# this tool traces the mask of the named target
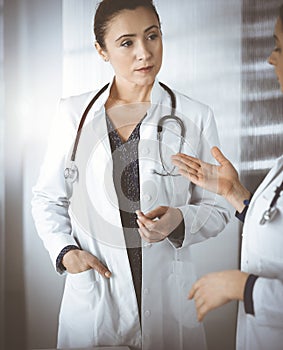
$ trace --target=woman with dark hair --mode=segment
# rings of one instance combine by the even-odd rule
[[[237,335],[237,350],[281,350],[283,346],[283,195],[283,156],[279,157],[275,164],[254,194],[250,193],[240,181],[236,170],[230,162],[217,147],[213,147],[211,152],[220,165],[212,165],[184,154],[173,155],[173,163],[178,166],[181,174],[197,185],[223,196],[237,210],[236,215],[240,220],[244,222],[241,259],[241,271],[237,270],[224,271],[208,274],[197,281],[190,290],[189,297],[195,301],[200,322],[209,311],[233,300],[239,300]],[[280,8],[280,14],[276,22],[274,34],[275,46],[268,60],[274,67],[282,91],[283,91],[283,4]]]
[[[151,0],[103,0],[99,5],[95,14],[94,27],[97,51],[104,61],[111,63],[115,74],[112,82],[97,92],[72,97],[61,101],[60,116],[56,121],[39,179],[34,189],[33,214],[38,232],[44,243],[58,272],[67,274],[59,321],[58,348],[127,345],[134,349],[159,350],[206,349],[206,343],[203,325],[197,321],[194,303],[186,300],[187,291],[195,280],[194,266],[190,252],[190,245],[204,240],[221,232],[228,220],[228,211],[215,203],[215,196],[191,185],[172,168],[170,156],[180,149],[211,161],[210,148],[218,139],[214,118],[210,108],[179,93],[158,82],[156,78],[161,66],[163,45],[159,17]]]

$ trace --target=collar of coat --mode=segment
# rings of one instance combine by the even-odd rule
[[[155,79],[152,89],[151,94],[151,102],[152,106],[161,104],[170,107],[171,105],[171,100],[168,94],[160,85],[158,79]],[[105,91],[98,99],[95,103],[92,109],[93,112],[97,112],[103,108],[109,96],[111,87],[114,81],[115,76],[113,78],[107,89]],[[92,98],[99,90],[99,89],[95,91],[94,91],[91,97]]]

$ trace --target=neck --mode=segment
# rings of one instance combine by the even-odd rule
[[[125,83],[121,81],[119,81],[115,78],[114,82],[111,88],[110,95],[111,98],[119,103],[120,102],[127,104],[141,102],[150,102],[150,97],[153,84],[153,83],[149,85],[141,85]]]

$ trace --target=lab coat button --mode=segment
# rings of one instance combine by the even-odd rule
[[[146,318],[147,317],[148,318],[151,314],[152,313],[148,310],[146,310],[144,314]]]
[[[150,340],[150,336],[146,334],[143,334],[143,342],[148,341]]]
[[[143,246],[145,248],[151,248],[152,246],[152,244],[147,242],[145,242]]]
[[[150,201],[152,199],[151,195],[147,194],[145,194],[144,193],[143,198],[145,201]]]
[[[146,288],[144,290],[144,295],[148,295],[149,294],[149,290],[150,289]]]
[[[144,156],[148,155],[150,153],[150,149],[147,147],[145,147],[141,149],[141,155]]]

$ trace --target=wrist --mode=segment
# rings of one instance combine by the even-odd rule
[[[68,245],[63,248],[59,254],[56,260],[56,267],[59,272],[62,272],[67,269],[66,268],[63,262],[63,259],[64,257],[69,251],[74,250],[79,250],[79,247],[78,247],[74,245]]]
[[[251,195],[251,194],[239,181],[235,183],[234,183],[231,189],[225,196],[225,198],[239,213],[242,212],[245,207],[244,201],[250,199]]]
[[[230,288],[230,300],[238,300],[243,301],[244,299],[244,293],[246,282],[248,278],[249,274],[238,270],[235,270],[233,273],[232,280]]]
[[[62,264],[67,270],[70,263],[71,264],[74,258],[74,256],[77,256],[79,254],[80,250],[79,248],[74,248],[67,251],[62,258]]]

